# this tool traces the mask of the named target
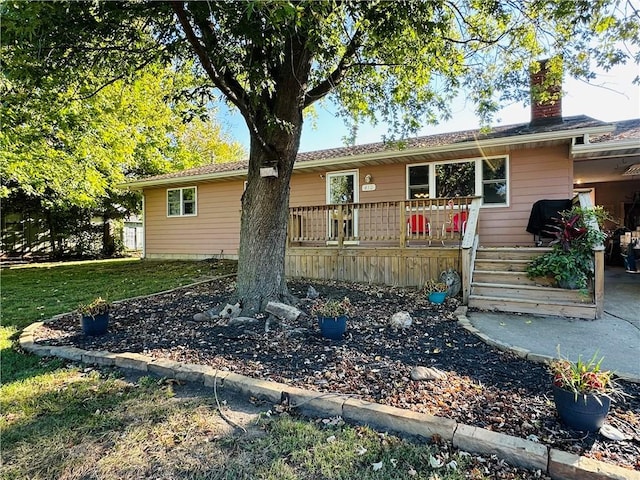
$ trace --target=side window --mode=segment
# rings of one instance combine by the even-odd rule
[[[197,194],[196,187],[184,187],[186,188],[167,189],[167,216],[171,217],[178,216],[195,216],[197,213],[196,202],[197,204]]]
[[[496,158],[483,159],[482,166],[482,190],[483,204],[488,205],[506,205],[508,201],[507,162],[505,157]]]

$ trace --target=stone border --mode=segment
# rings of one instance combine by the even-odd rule
[[[19,343],[23,349],[39,356],[54,356],[80,362],[105,366],[113,366],[151,373],[169,378],[202,383],[207,387],[237,392],[279,403],[286,397],[290,406],[308,416],[340,416],[346,421],[404,434],[430,438],[436,435],[460,449],[481,454],[495,455],[523,468],[540,470],[558,480],[640,480],[640,472],[558,450],[532,441],[459,423],[449,419],[356,399],[345,395],[314,392],[280,383],[256,379],[202,365],[181,363],[165,359],[158,359],[135,353],[122,353],[116,354],[106,351],[88,351],[74,347],[37,345],[33,333],[46,322],[35,322],[21,332]],[[523,358],[528,358],[530,352],[521,351]],[[459,313],[459,320],[465,318],[464,313]]]
[[[480,339],[485,343],[502,351],[509,352],[529,361],[537,363],[549,364],[555,357],[534,353],[527,349],[515,346],[509,344],[492,338],[479,330],[471,323],[466,315],[468,307],[464,306],[459,306],[453,314],[457,317],[457,321],[460,326]],[[621,372],[615,372],[615,376],[623,380],[635,383],[640,383],[640,378],[632,374]]]

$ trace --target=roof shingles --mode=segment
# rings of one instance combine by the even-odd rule
[[[296,163],[352,157],[385,152],[394,152],[405,150],[419,149],[452,145],[483,140],[505,138],[551,132],[565,131],[583,128],[601,127],[607,124],[586,116],[565,117],[559,122],[546,125],[534,126],[527,123],[495,127],[485,132],[480,129],[462,131],[410,138],[397,142],[388,143],[380,142],[298,153]],[[238,162],[210,164],[186,170],[140,179],[145,182],[196,177],[219,173],[244,172],[248,167],[248,159]],[[606,137],[603,135],[597,138]],[[635,121],[640,124],[640,120]]]

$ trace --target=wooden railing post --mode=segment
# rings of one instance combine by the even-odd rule
[[[402,202],[398,202],[399,208],[400,209],[399,213],[400,225],[399,224],[400,232],[399,238],[400,240],[400,248],[406,248],[407,230],[406,209],[406,205],[404,201],[400,201]]]
[[[605,268],[604,253],[604,247],[599,247],[594,250],[594,301],[596,308],[596,319],[601,318],[604,310],[604,272]]]
[[[343,205],[339,205],[337,210],[337,214],[338,218],[337,217],[338,240],[338,245],[340,248],[343,247],[344,241],[344,237],[345,233],[344,231],[345,227],[344,222],[344,218]]]

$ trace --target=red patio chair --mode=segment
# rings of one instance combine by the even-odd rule
[[[466,230],[467,221],[468,217],[468,211],[464,210],[460,212],[453,215],[451,221],[451,225],[444,230],[448,233],[460,233],[464,234]]]
[[[430,224],[427,217],[421,214],[412,214],[408,220],[408,233],[412,235],[421,234],[430,234]]]

